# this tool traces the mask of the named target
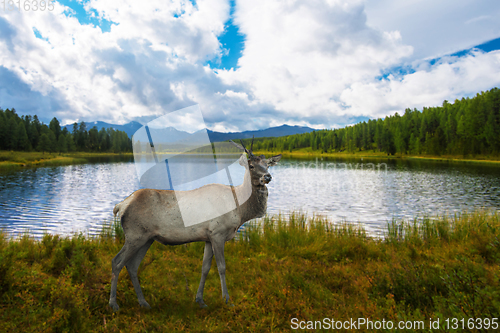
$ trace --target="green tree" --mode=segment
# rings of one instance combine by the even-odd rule
[[[18,124],[17,128],[18,140],[17,145],[17,149],[25,151],[27,151],[31,150],[31,144],[28,138],[27,131],[26,133],[25,125],[24,121],[20,121]]]
[[[68,147],[66,137],[65,135],[61,133],[59,136],[58,142],[57,147],[58,145],[58,151],[64,153],[65,153],[68,151]]]
[[[67,151],[71,152],[76,151],[76,146],[73,137],[73,135],[69,134],[66,136],[67,150]]]
[[[109,142],[108,135],[105,129],[103,128],[102,127],[100,131],[99,129],[98,138],[98,144],[101,152],[102,151],[108,151],[110,148]]]
[[[43,155],[47,150],[47,152],[51,151],[51,145],[49,137],[47,133],[43,133],[40,137],[39,144],[37,148],[38,150],[43,152]]]
[[[99,138],[98,131],[96,126],[93,127],[93,128],[89,130],[88,135],[88,148],[92,151],[99,151]]]
[[[18,125],[14,116],[11,116],[8,122],[8,124],[6,130],[6,134],[8,145],[7,144],[7,149],[12,150],[16,150],[18,147],[19,138],[18,129]]]
[[[26,128],[31,145],[31,146],[36,148],[38,145],[39,140],[40,136],[38,131],[37,126],[34,121],[31,121],[28,128]],[[28,129],[29,127],[29,131]]]
[[[53,131],[49,130],[48,133],[49,140],[50,144],[50,152],[55,152],[58,150],[58,146],[55,134]]]
[[[85,122],[81,121],[78,128],[78,135],[76,139],[76,144],[78,149],[81,150],[87,150],[88,146],[88,135]]]
[[[3,109],[0,108],[0,149],[6,149],[6,130],[7,124],[4,113]]]
[[[61,129],[60,124],[57,118],[55,117],[50,121],[49,126],[49,128],[55,135],[56,140],[58,140],[59,136],[61,132]]]
[[[34,115],[33,118],[33,122],[32,122],[36,129],[37,133],[41,133],[42,124],[39,120],[37,116],[38,115]]]

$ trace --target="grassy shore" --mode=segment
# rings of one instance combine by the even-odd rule
[[[139,308],[131,281],[124,269],[120,275],[118,289],[119,312],[113,313],[108,306],[111,274],[111,260],[123,244],[123,233],[118,225],[107,226],[99,237],[76,236],[69,238],[47,235],[39,242],[27,236],[12,240],[0,234],[0,331],[87,332],[171,332],[175,331],[216,332],[246,331],[265,332],[291,331],[292,318],[302,321],[321,321],[325,318],[345,321],[365,318],[374,321],[423,321],[426,328],[412,331],[429,332],[429,318],[440,319],[441,328],[432,331],[468,331],[447,329],[445,319],[450,318],[498,318],[500,314],[500,215],[477,212],[448,219],[426,219],[423,223],[395,222],[389,225],[385,239],[369,238],[363,229],[350,224],[333,225],[324,220],[292,214],[286,219],[281,216],[267,217],[257,226],[247,228],[238,241],[233,240],[226,244],[227,282],[234,308],[222,303],[219,278],[214,260],[205,288],[205,301],[210,307],[201,310],[194,301],[201,271],[203,243],[175,246],[164,246],[154,242],[138,271],[145,296],[153,309],[145,310]],[[358,331],[373,331],[364,326],[357,326]]]
[[[132,153],[91,153],[85,152],[59,153],[26,152],[12,151],[0,151],[0,170],[5,169],[18,169],[26,167],[52,166],[88,163],[88,158],[105,157],[128,156],[133,156]],[[445,155],[441,156],[426,156],[399,155],[389,156],[385,153],[373,151],[358,151],[354,153],[341,152],[331,153],[322,153],[317,151],[313,151],[309,148],[289,152],[257,151],[253,152],[258,155],[263,154],[267,156],[281,154],[285,157],[294,158],[305,158],[305,159],[326,157],[330,158],[355,159],[361,158],[376,159],[412,159],[442,161],[449,161],[463,163],[484,163],[496,165],[500,165],[500,157],[496,156],[481,156],[469,157]]]
[[[307,158],[324,157],[350,159],[354,158],[395,159],[414,159],[440,161],[447,161],[469,163],[479,163],[500,164],[500,156],[485,156],[481,155],[471,156],[443,155],[439,156],[427,155],[402,155],[398,154],[394,155],[389,155],[385,153],[371,150],[363,151],[356,151],[353,153],[345,152],[326,152],[314,151],[309,148],[303,148],[291,152],[287,151],[280,152],[276,151],[257,151],[253,153],[257,154],[272,155],[281,154],[285,157],[302,158]]]
[[[88,163],[88,158],[128,155],[132,156],[132,153],[124,153],[120,154],[112,153],[90,153],[86,152],[58,153],[27,152],[15,151],[0,151],[0,169],[17,169],[25,167],[52,166],[77,164]]]

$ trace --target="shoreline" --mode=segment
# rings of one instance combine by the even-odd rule
[[[106,153],[82,152],[60,153],[52,153],[13,151],[0,151],[0,170],[17,169],[53,166],[72,165],[89,163],[89,158],[126,156],[133,156],[133,153]]]
[[[118,153],[104,152],[81,152],[59,153],[24,152],[20,151],[0,151],[0,170],[13,169],[82,164],[89,163],[89,159],[95,158],[122,157],[128,156],[133,157],[133,152]],[[307,159],[316,158],[360,159],[362,158],[373,159],[396,160],[416,160],[459,163],[487,164],[489,165],[500,166],[500,157],[481,156],[473,158],[462,158],[458,156],[448,155],[439,156],[425,155],[386,155],[385,153],[369,151],[363,151],[352,153],[344,153],[346,152],[334,153],[330,152],[326,153],[316,152],[304,150],[300,151],[285,152],[258,150],[254,152],[257,155],[264,155],[268,157],[273,155],[280,154],[286,158],[303,158]]]
[[[452,155],[432,156],[434,155],[388,155],[381,152],[363,151],[352,153],[332,153],[330,152],[326,153],[306,151],[294,151],[290,152],[268,151],[259,150],[254,152],[257,155],[269,155],[282,154],[283,157],[302,158],[310,158],[321,157],[347,159],[355,159],[366,158],[394,160],[419,160],[461,163],[484,163],[498,165],[500,166],[500,157],[493,158],[481,156],[478,158],[462,158]]]

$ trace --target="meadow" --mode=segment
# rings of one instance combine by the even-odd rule
[[[194,243],[177,246],[164,246],[155,242],[140,267],[139,276],[144,294],[152,309],[146,310],[139,307],[131,281],[125,269],[120,274],[117,293],[120,310],[115,313],[108,307],[111,273],[111,260],[123,245],[123,231],[116,221],[105,226],[99,236],[91,237],[81,234],[66,238],[46,234],[40,242],[27,235],[12,240],[0,233],[0,331],[5,332],[22,331],[35,332],[171,332],[175,331],[218,332],[244,331],[265,332],[291,331],[292,323],[305,327],[321,320],[322,330],[327,330],[324,319],[348,321],[363,318],[373,321],[413,322],[422,321],[426,327],[414,331],[429,332],[429,320],[440,320],[440,328],[431,331],[488,331],[467,328],[468,318],[500,318],[500,217],[497,213],[478,211],[458,215],[452,218],[439,217],[408,221],[393,221],[388,224],[385,238],[370,237],[361,226],[345,222],[334,224],[320,217],[309,217],[297,212],[286,215],[268,216],[248,226],[238,238],[226,243],[227,284],[234,307],[223,304],[215,259],[207,279],[204,298],[209,308],[200,309],[194,300],[200,277],[204,243]],[[446,319],[464,319],[466,330],[446,327]],[[371,330],[364,326],[356,329],[361,332]]]
[[[376,149],[370,150],[365,150],[350,152],[345,151],[339,152],[324,152],[312,150],[309,146],[306,148],[295,149],[292,151],[254,151],[258,155],[263,154],[266,156],[281,154],[286,158],[302,158],[306,159],[317,158],[322,158],[357,159],[363,158],[374,159],[396,159],[409,160],[413,159],[448,162],[461,163],[482,163],[498,165],[500,164],[500,157],[496,155],[480,155],[480,154],[472,156],[452,155],[432,155],[428,154],[416,155],[405,155],[399,154],[389,155],[385,152],[377,151]]]
[[[126,155],[132,156],[132,153],[104,153],[82,152],[60,153],[54,153],[31,151],[32,152],[14,151],[0,151],[0,170],[5,169],[17,169],[25,167],[33,167],[56,166],[89,163],[88,158],[97,157],[108,157]]]
[[[432,155],[387,155],[386,153],[373,150],[367,150],[351,152],[327,152],[313,151],[310,147],[293,150],[292,152],[286,151],[265,151],[261,150],[253,152],[258,155],[264,154],[267,157],[278,154],[282,154],[284,158],[301,158],[306,159],[321,158],[360,159],[358,158],[381,159],[414,159],[440,161],[459,163],[473,163],[500,164],[500,157],[487,155],[477,155],[465,158],[463,156],[449,155],[434,156]],[[119,153],[85,152],[55,153],[41,152],[33,151],[29,152],[0,150],[0,170],[18,170],[27,167],[41,167],[80,164],[84,164],[89,162],[89,158],[101,157],[102,158],[122,156],[133,156],[131,152]]]

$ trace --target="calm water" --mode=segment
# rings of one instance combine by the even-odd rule
[[[500,210],[500,166],[494,166],[421,161],[351,160],[305,160],[283,159],[278,166],[272,168],[273,181],[269,185],[268,213],[287,212],[291,210],[301,210],[311,214],[328,216],[334,221],[344,220],[363,223],[368,231],[376,232],[385,229],[386,223],[394,218],[411,219],[425,215],[448,214],[481,208]],[[30,169],[14,172],[0,172],[0,227],[9,234],[14,235],[28,230],[36,236],[41,236],[44,232],[65,235],[80,231],[96,234],[100,231],[103,222],[111,220],[113,207],[140,186],[133,161],[129,160],[122,161],[96,160],[92,164]]]

